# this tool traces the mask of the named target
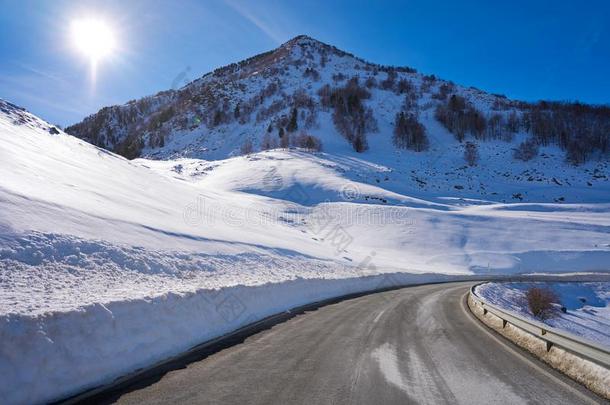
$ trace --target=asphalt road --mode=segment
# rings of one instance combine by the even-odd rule
[[[452,283],[412,287],[363,296],[333,304],[302,314],[249,337],[243,342],[219,351],[205,358],[136,385],[108,397],[103,401],[130,404],[184,404],[188,403],[219,404],[395,404],[415,403],[430,404],[448,403],[475,404],[501,403],[506,404],[538,403],[559,404],[599,403],[600,399],[488,330],[470,315],[464,306],[463,297],[472,283]]]

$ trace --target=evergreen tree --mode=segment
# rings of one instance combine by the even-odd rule
[[[215,127],[221,124],[223,120],[223,115],[222,111],[218,110],[216,110],[213,120],[213,126]]]
[[[352,143],[353,148],[356,152],[361,153],[365,151],[368,147],[365,137],[360,134],[355,137],[355,138]]]
[[[291,117],[289,122],[287,126],[287,131],[293,133],[291,132],[295,132],[298,128],[298,124],[297,122],[298,116],[298,112],[296,108],[293,108],[291,113]]]

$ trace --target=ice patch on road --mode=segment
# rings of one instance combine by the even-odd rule
[[[395,346],[389,343],[385,343],[373,350],[371,356],[376,362],[384,378],[390,385],[394,386],[402,391],[411,399],[417,398],[417,403],[428,404],[434,404],[438,403],[441,396],[436,385],[438,382],[429,373],[424,362],[419,357],[414,349],[409,350],[407,366],[409,371],[408,376],[401,374],[399,358],[397,350]]]
[[[372,351],[371,357],[376,361],[382,374],[387,382],[408,394],[409,390],[409,387],[400,371],[396,350],[390,343],[385,343]]]

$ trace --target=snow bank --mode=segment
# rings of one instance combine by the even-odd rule
[[[4,403],[37,403],[58,399],[97,385],[110,382],[117,377],[180,353],[193,346],[275,313],[304,304],[351,293],[395,286],[409,283],[446,280],[448,276],[436,275],[412,275],[401,273],[345,279],[301,279],[257,286],[237,286],[211,290],[200,290],[190,293],[167,293],[153,297],[114,302],[106,304],[90,304],[73,311],[49,313],[37,315],[0,315],[0,373],[2,377],[0,395]]]

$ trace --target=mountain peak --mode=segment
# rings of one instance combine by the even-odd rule
[[[304,34],[301,34],[289,40],[278,47],[277,49],[292,49],[298,46],[301,47],[309,47],[314,48],[320,50],[332,50],[337,53],[342,55],[347,53],[333,46],[316,39]]]
[[[324,45],[322,42],[316,39],[304,34],[302,34],[294,37],[283,44],[279,47],[290,47],[295,45],[310,44],[317,44]]]

